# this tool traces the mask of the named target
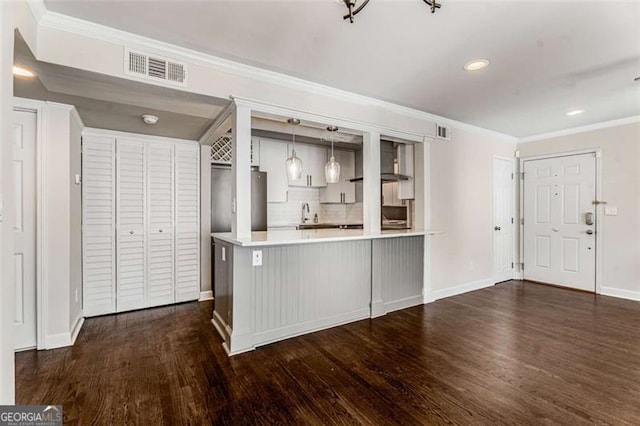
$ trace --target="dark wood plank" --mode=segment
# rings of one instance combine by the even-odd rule
[[[74,347],[48,351],[29,351],[16,354],[17,399],[20,404],[63,404],[66,424],[524,424],[640,424],[640,303],[522,282],[508,282],[496,286],[409,309],[265,346],[251,353],[228,358],[221,346],[222,342],[210,323],[212,302],[193,303],[88,319]]]

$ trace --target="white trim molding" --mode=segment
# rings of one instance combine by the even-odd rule
[[[519,141],[516,137],[454,120],[404,106],[335,88],[277,72],[229,60],[135,34],[47,10],[43,0],[28,0],[28,4],[39,27],[45,27],[132,48],[140,48],[152,53],[180,61],[210,68],[218,71],[288,88],[370,106],[375,106],[400,115],[426,121],[435,122],[432,130],[435,135],[435,123],[481,135],[489,136],[512,143]],[[135,78],[127,76],[123,73],[122,78],[136,80]]]
[[[613,127],[636,123],[640,123],[640,115],[620,119],[603,122],[577,127],[531,136],[519,139],[517,143],[525,143],[548,139],[560,137],[575,134],[593,131]]]
[[[613,297],[626,299],[636,301],[640,301],[640,291],[636,291],[621,289],[610,287],[606,287],[602,286],[600,295]]]
[[[74,322],[74,324],[71,331],[70,338],[70,345],[76,344],[75,343],[75,342],[81,330],[85,320],[82,311],[81,311]]]
[[[488,279],[480,280],[459,285],[452,287],[442,289],[434,290],[432,293],[432,301],[435,301],[446,298],[477,290],[493,286],[497,283],[493,277]]]
[[[198,301],[202,302],[203,301],[213,300],[214,299],[213,295],[213,291],[209,290],[211,291],[202,291],[200,292],[200,296]]]

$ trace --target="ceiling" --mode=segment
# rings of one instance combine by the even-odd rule
[[[370,96],[518,137],[522,137],[640,114],[640,83],[633,83],[640,71],[640,2],[597,1],[470,1],[442,0],[442,8],[432,15],[422,0],[378,0],[370,2],[351,25],[341,19],[345,9],[340,0],[259,1],[175,1],[157,2],[118,0],[116,8],[111,1],[74,1],[46,0],[46,7],[50,10],[199,51],[280,72],[356,93]],[[476,57],[492,61],[488,68],[472,73],[463,71],[463,65]],[[576,109],[585,109],[583,114],[569,117],[564,113]]]
[[[14,94],[19,97],[57,102],[75,106],[85,126],[104,129],[193,140],[198,140],[212,123],[214,119],[230,101],[103,75],[90,72],[37,61],[21,36],[16,32],[14,62],[35,72],[36,78],[14,78]],[[141,118],[141,114],[151,114],[159,117],[158,123],[152,126],[144,124]]]

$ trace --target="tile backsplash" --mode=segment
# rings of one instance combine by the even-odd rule
[[[307,216],[310,220],[309,222],[313,222],[313,217],[317,212],[320,223],[363,223],[363,203],[347,204],[320,204],[320,188],[306,188],[290,187],[288,190],[288,200],[284,203],[268,203],[268,227],[294,225],[299,224],[301,220],[301,213],[302,203],[309,202],[310,212]]]

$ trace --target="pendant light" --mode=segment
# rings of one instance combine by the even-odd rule
[[[335,160],[334,151],[334,134],[339,128],[335,126],[330,126],[326,128],[330,132],[331,138],[331,155],[329,161],[325,165],[325,177],[327,183],[336,183],[339,181],[340,171],[340,164]]]
[[[300,124],[300,119],[291,118],[286,121],[292,125],[292,152],[290,157],[286,161],[286,167],[287,175],[289,180],[300,180],[302,171],[302,161],[296,156],[295,145],[295,126]]]

